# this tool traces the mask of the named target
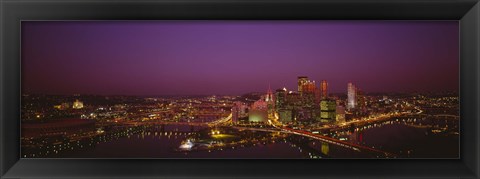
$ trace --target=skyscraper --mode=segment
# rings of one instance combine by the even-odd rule
[[[277,89],[275,93],[275,108],[278,110],[285,107],[286,97],[287,93],[287,89],[285,88],[281,89]]]
[[[268,118],[272,119],[273,117],[274,119],[275,107],[275,102],[273,93],[270,87],[270,85],[265,99],[265,100],[267,104],[268,112]]]
[[[302,92],[304,90],[302,90],[304,85],[309,81],[307,76],[299,76],[298,79],[298,92]]]
[[[320,118],[322,122],[332,122],[336,120],[336,110],[337,104],[336,106],[336,102],[337,101],[325,99],[327,100],[322,100],[320,103],[320,109],[321,111]]]
[[[347,92],[348,99],[347,100],[347,109],[350,110],[354,109],[356,107],[357,103],[357,97],[356,99],[357,94],[357,90],[355,85],[351,83],[348,83]]]
[[[247,107],[247,105],[246,104],[239,101],[235,101],[237,102],[234,102],[231,110],[232,112],[232,122],[234,123],[238,123],[240,118],[246,117],[247,115],[246,111]]]
[[[311,81],[307,80],[301,87],[302,91],[300,92],[303,94],[307,93],[311,94],[315,94],[314,93],[316,89],[315,81]]]
[[[322,80],[320,85],[321,93],[321,97],[322,99],[326,99],[328,96],[328,84],[326,80]]]

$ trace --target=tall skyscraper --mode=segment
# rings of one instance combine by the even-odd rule
[[[356,107],[357,103],[357,97],[356,99],[357,94],[357,90],[355,85],[351,83],[348,83],[347,92],[347,109],[350,110],[354,109]]]
[[[269,84],[269,89],[268,89],[265,101],[266,101],[268,110],[268,118],[272,119],[273,117],[274,119],[275,109],[275,102],[273,93],[270,87],[270,86]]]
[[[302,92],[304,90],[302,90],[304,85],[309,81],[307,76],[299,76],[298,79],[298,92]]]
[[[277,89],[275,93],[275,108],[278,110],[285,107],[287,91],[287,89],[285,88],[281,89]]]
[[[321,97],[322,99],[326,99],[328,96],[328,84],[326,80],[322,80],[320,85],[321,93]]]

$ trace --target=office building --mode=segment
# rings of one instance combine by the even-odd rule
[[[300,92],[300,93],[304,90],[302,89],[304,84],[305,84],[309,81],[307,76],[299,76],[298,79],[298,92]]]
[[[347,92],[347,110],[354,110],[357,105],[357,91],[356,86],[352,83],[348,83]]]
[[[328,84],[326,80],[322,80],[320,84],[321,98],[322,99],[327,99],[328,97]]]
[[[332,100],[322,100],[320,103],[320,116],[321,122],[331,122],[336,121],[336,110],[337,106],[336,101]]]

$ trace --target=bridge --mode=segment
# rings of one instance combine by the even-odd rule
[[[296,130],[288,128],[283,128],[275,126],[273,127],[277,127],[273,129],[269,128],[262,128],[240,127],[233,127],[233,128],[241,130],[261,131],[264,132],[278,132],[297,135],[314,139],[322,141],[330,144],[339,146],[356,151],[361,152],[367,152],[381,155],[387,157],[395,157],[396,155],[383,151],[365,146],[360,145],[352,143],[346,142],[333,138],[321,135],[311,133],[311,132],[299,130]]]
[[[325,136],[311,133],[311,132],[299,130],[296,130],[288,128],[283,128],[283,131],[294,134],[319,140],[327,143],[335,145],[354,150],[355,151],[361,152],[363,151],[382,155],[386,157],[395,157],[395,155],[387,152],[372,148],[369,147],[356,144],[342,141],[337,139]]]
[[[130,125],[135,125],[133,126],[142,125],[181,125],[200,126],[209,126],[209,127],[222,124],[231,122],[232,117],[232,113],[231,112],[228,116],[214,121],[208,122],[184,122],[164,121],[155,120],[145,121],[133,121],[123,122],[123,124]]]
[[[337,139],[321,135],[311,133],[311,132],[299,130],[296,130],[284,127],[279,127],[271,123],[274,128],[259,128],[245,127],[233,126],[233,128],[241,130],[246,130],[268,132],[278,132],[297,135],[306,137],[322,141],[330,144],[339,146],[360,152],[365,151],[363,152],[368,152],[381,155],[387,157],[395,157],[395,155],[387,152],[365,146],[360,145],[352,143],[341,141]],[[221,119],[209,122],[178,122],[156,121],[130,122],[133,124],[174,124],[181,125],[202,126],[206,126],[211,127],[219,125],[231,123],[232,117],[232,112],[227,117],[221,118]]]
[[[213,126],[222,124],[226,123],[230,123],[232,122],[232,118],[233,114],[231,113],[226,117],[222,118],[218,120],[206,123],[209,126]]]
[[[423,113],[421,114],[417,114],[415,115],[424,116],[428,116],[441,117],[445,117],[449,118],[458,119],[461,117],[457,115],[447,114],[427,114]]]

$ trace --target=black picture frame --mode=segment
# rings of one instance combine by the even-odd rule
[[[387,1],[375,0],[255,0],[113,0],[0,0],[1,31],[0,66],[0,146],[0,178],[143,178],[152,177],[175,178],[407,178],[480,178],[479,154],[480,149],[479,140],[480,85],[479,81],[480,57],[480,4],[478,0],[393,0]],[[188,160],[166,159],[20,159],[19,151],[20,101],[20,21],[25,20],[157,20],[155,19],[196,20],[212,19],[227,20],[318,20],[460,20],[460,64],[461,142],[460,159],[340,159],[332,160],[242,159],[238,160],[222,159],[192,159]]]

